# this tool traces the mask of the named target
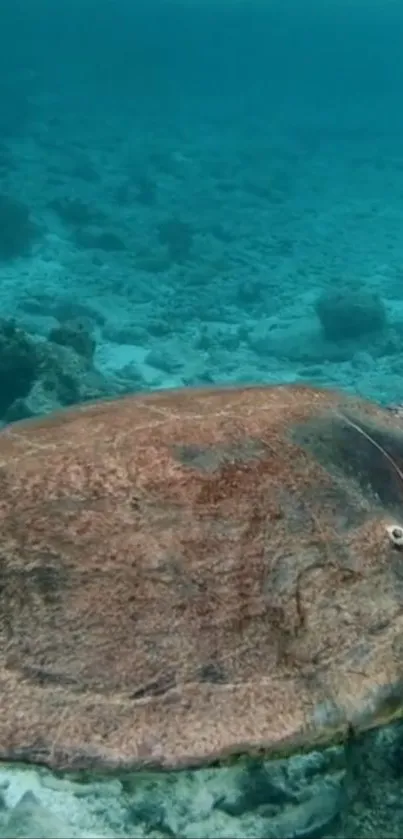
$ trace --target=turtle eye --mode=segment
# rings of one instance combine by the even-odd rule
[[[388,533],[390,539],[395,548],[400,549],[398,550],[403,550],[403,527],[396,525],[389,525],[386,529]]]

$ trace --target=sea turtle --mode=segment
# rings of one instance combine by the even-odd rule
[[[225,389],[168,391],[88,405],[46,418],[7,426],[0,437],[0,759],[32,761],[58,768],[180,768],[224,762],[247,752],[276,757],[334,742],[402,715],[403,583],[403,424],[398,417],[376,405],[335,392],[298,385]]]

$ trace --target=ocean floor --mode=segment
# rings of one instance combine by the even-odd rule
[[[95,104],[91,114],[66,110],[65,99],[38,93],[30,133],[0,141],[0,299],[2,318],[14,317],[17,325],[31,334],[44,336],[67,320],[82,320],[96,343],[94,365],[105,375],[122,377],[128,390],[252,382],[312,382],[346,388],[362,395],[392,403],[403,401],[403,240],[401,234],[403,187],[403,153],[396,139],[378,137],[366,139],[365,116],[354,112],[355,131],[336,142],[325,130],[327,114],[293,116],[296,130],[285,116],[275,130],[254,116],[236,132],[236,106],[230,130],[217,112],[186,120],[179,114],[175,124],[155,126],[155,115],[111,114],[105,125]],[[312,139],[321,131],[325,138],[318,148]]]
[[[168,836],[177,839],[246,839],[343,839],[347,837],[399,839],[403,828],[403,810],[401,801],[403,728],[401,724],[365,737],[345,747],[335,747],[282,761],[251,760],[232,767],[163,774],[143,772],[103,778],[89,775],[55,775],[44,769],[13,765],[0,767],[0,837],[25,839],[114,838],[163,839]]]

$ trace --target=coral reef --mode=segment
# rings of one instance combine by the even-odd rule
[[[29,208],[22,202],[6,194],[0,194],[0,260],[5,261],[19,257],[28,255],[34,243],[38,238],[39,234],[39,227],[32,221]]]
[[[39,360],[33,340],[22,330],[18,328],[13,320],[2,320],[0,324],[0,417],[4,416],[16,400],[24,399],[28,394],[35,381],[39,368]]]
[[[335,342],[350,339],[357,339],[366,334],[382,330],[386,324],[386,310],[379,295],[362,289],[353,289],[343,288],[339,290],[324,291],[317,301],[316,309],[325,338]]]
[[[158,228],[158,234],[160,243],[166,247],[170,260],[174,263],[182,263],[187,261],[190,257],[193,244],[193,231],[191,225],[177,218],[172,218],[161,223]]]
[[[80,356],[92,362],[94,355],[96,343],[86,322],[79,319],[68,320],[51,330],[49,334],[49,341],[66,347],[70,347]]]
[[[78,321],[67,322],[50,331],[48,339],[30,335],[11,321],[4,321],[0,326],[0,422],[4,423],[45,414],[73,404],[103,398],[126,391],[128,385],[112,377],[108,377],[100,372],[93,363],[95,342],[87,328]]]

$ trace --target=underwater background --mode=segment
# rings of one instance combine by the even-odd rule
[[[339,387],[386,404],[403,403],[403,3],[392,0],[315,0],[197,0],[0,0],[0,422],[4,424],[86,400],[151,389],[232,383],[308,382]],[[403,729],[399,724],[362,738],[351,756],[335,748],[286,761],[165,776],[136,775],[106,779],[65,777],[34,767],[0,765],[0,837],[244,837],[248,839],[398,837],[403,834]]]

